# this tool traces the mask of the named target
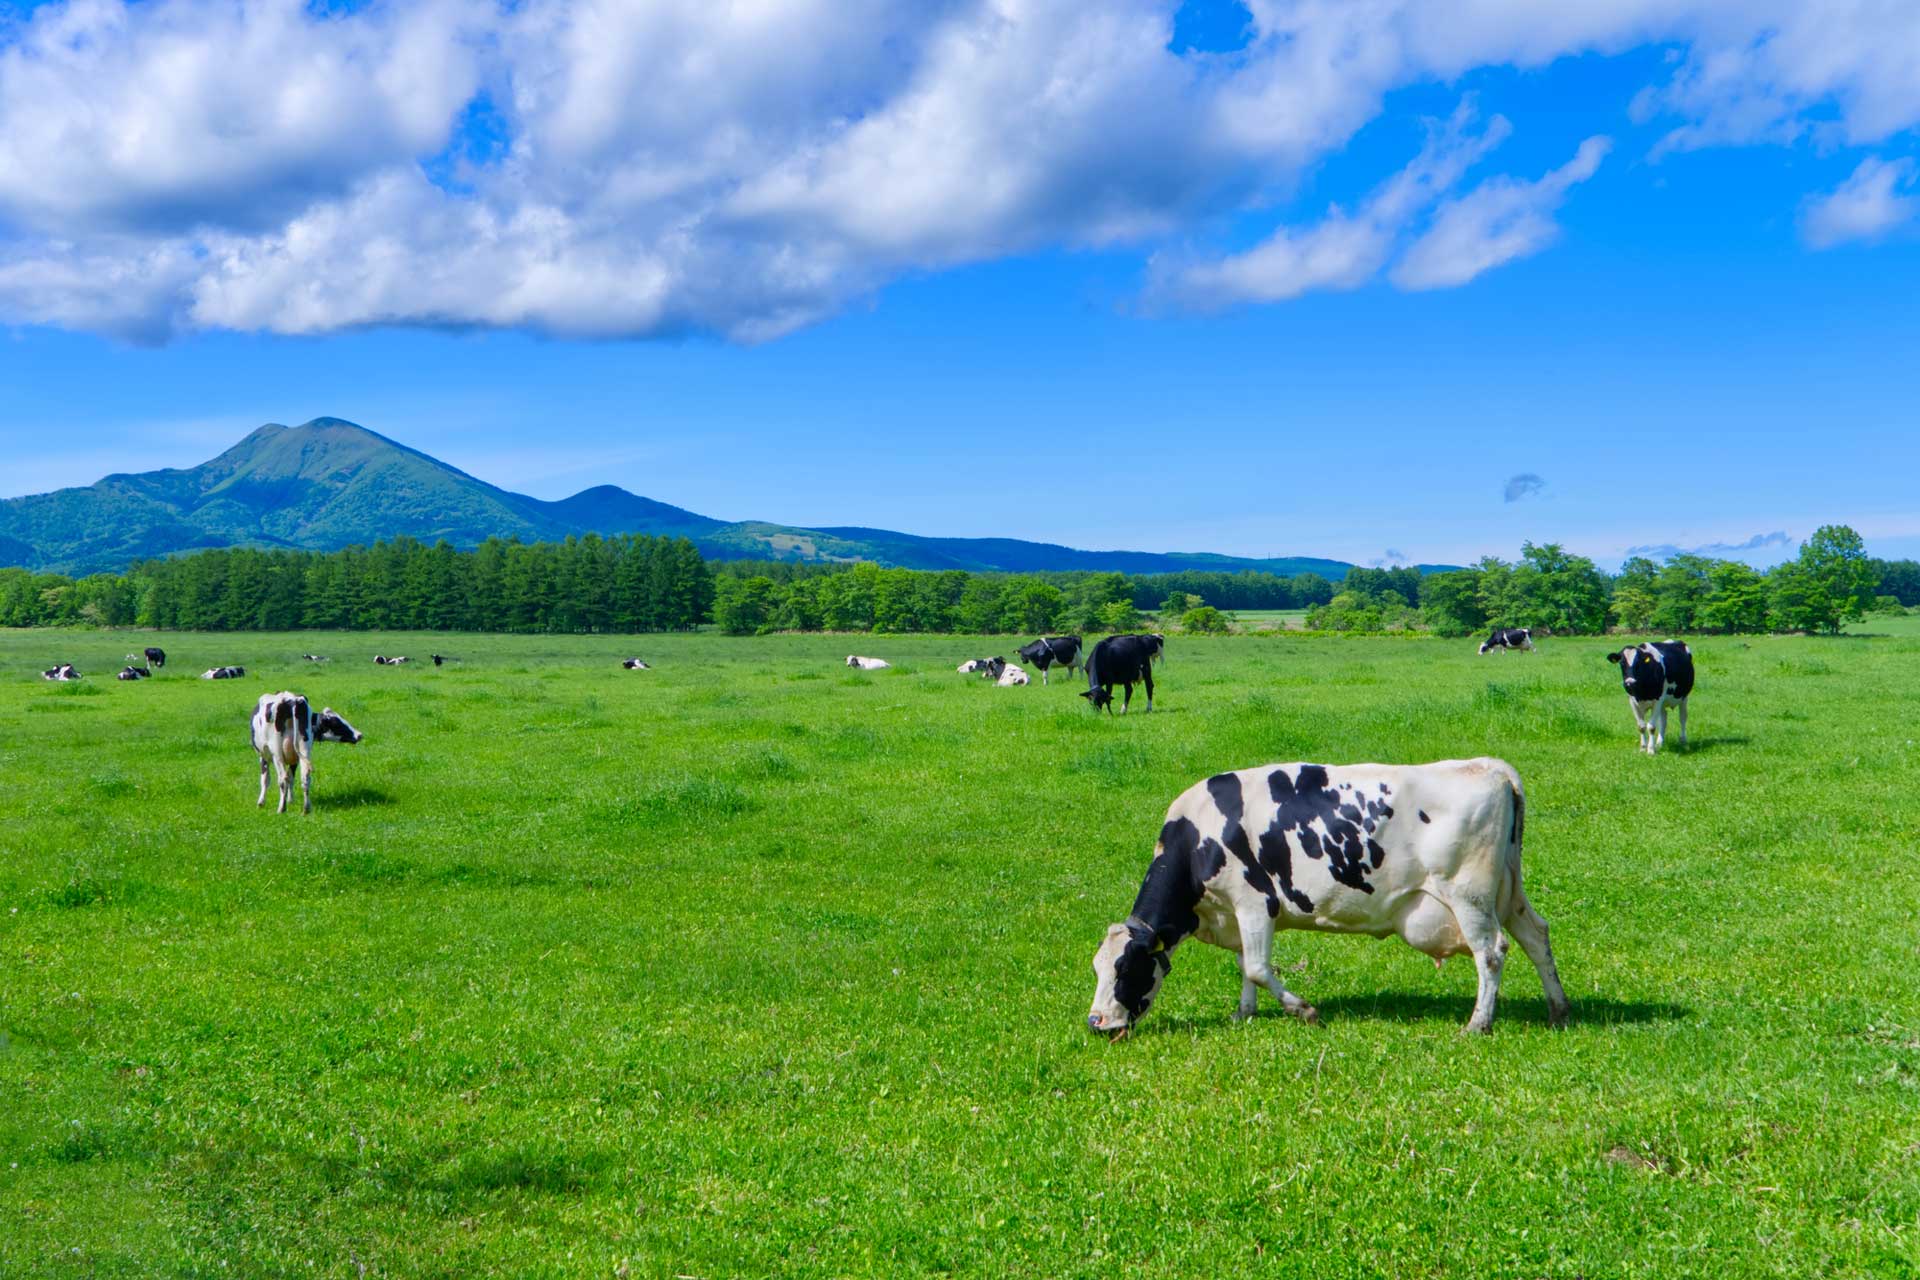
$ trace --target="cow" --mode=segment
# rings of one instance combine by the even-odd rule
[[[44,680],[64,682],[80,678],[80,673],[70,664],[63,663],[42,671],[41,675]]]
[[[1140,891],[1126,921],[1110,926],[1093,959],[1097,990],[1086,1021],[1090,1030],[1118,1037],[1137,1025],[1153,1003],[1170,968],[1170,953],[1189,936],[1238,953],[1243,978],[1237,1016],[1252,1017],[1262,986],[1294,1017],[1317,1024],[1318,1011],[1290,991],[1273,971],[1270,952],[1278,929],[1400,937],[1439,963],[1451,955],[1472,954],[1478,975],[1478,994],[1465,1030],[1490,1031],[1510,932],[1540,973],[1552,1026],[1563,1026],[1570,1008],[1553,963],[1546,922],[1532,908],[1520,882],[1525,793],[1517,773],[1503,760],[1485,758],[1410,766],[1277,764],[1218,774],[1190,787],[1170,805]]]
[[[1678,706],[1681,747],[1687,746],[1687,701],[1694,685],[1694,667],[1691,651],[1685,643],[1671,640],[1630,646],[1607,654],[1608,661],[1618,665],[1640,737],[1640,750],[1655,755],[1664,744],[1668,707]]]
[[[379,655],[374,655],[373,662],[377,665],[398,665],[407,663],[410,660],[404,656],[387,657]]]
[[[129,665],[118,672],[116,678],[123,681],[134,681],[150,677],[152,673],[149,668]]]
[[[1061,665],[1069,675],[1076,674],[1083,637],[1076,635],[1055,637],[1043,637],[1017,650],[1016,656],[1031,663],[1042,672],[1043,685],[1050,683],[1048,672],[1052,665]]]
[[[891,664],[882,659],[849,655],[845,665],[863,670],[873,670],[888,669]]]
[[[438,653],[434,653],[430,655],[433,666],[441,667],[447,659],[445,656]]]
[[[651,666],[637,657],[633,657],[623,660],[622,665],[623,669],[634,670],[649,670]]]
[[[984,658],[977,658],[961,663],[956,669],[957,673],[965,674],[974,673],[988,667],[992,659]]]
[[[1010,687],[1023,686],[1030,683],[1030,678],[1026,671],[1017,664],[1006,663],[1002,661],[993,681],[997,687]]]
[[[211,669],[203,673],[200,678],[210,680],[239,678],[245,676],[245,668],[238,666],[224,666]]]
[[[1090,687],[1079,696],[1087,698],[1095,709],[1105,708],[1111,715],[1111,691],[1114,684],[1124,685],[1123,715],[1129,708],[1134,683],[1143,683],[1146,691],[1148,712],[1152,710],[1153,688],[1151,663],[1163,654],[1164,637],[1156,634],[1125,634],[1106,637],[1093,647],[1084,664]]]
[[[310,662],[318,663],[330,660],[325,656],[308,653],[302,655],[303,659]]]
[[[156,647],[146,647],[143,654],[152,668],[164,668],[166,664],[166,656],[163,649]]]
[[[1496,628],[1491,633],[1487,641],[1480,645],[1478,651],[1482,656],[1496,649],[1534,651],[1530,628]]]
[[[303,801],[303,813],[311,813],[312,744],[318,740],[358,745],[363,736],[329,707],[314,714],[306,698],[289,690],[260,696],[250,720],[251,740],[260,762],[260,786],[257,808],[265,805],[269,764],[277,773],[280,799],[277,813],[284,813],[291,797],[294,771],[298,772]]]

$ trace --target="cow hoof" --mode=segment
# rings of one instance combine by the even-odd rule
[[[1491,1035],[1492,1027],[1491,1021],[1481,1023],[1470,1021],[1462,1030],[1462,1036]]]
[[[1308,1005],[1301,1008],[1296,1015],[1304,1024],[1311,1026],[1321,1026],[1320,1016],[1316,1007]]]
[[[1567,1028],[1570,1018],[1570,1007],[1561,1007],[1556,1009],[1549,1009],[1549,1023],[1552,1028],[1558,1030]]]

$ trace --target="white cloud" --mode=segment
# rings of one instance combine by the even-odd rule
[[[1570,162],[1531,182],[1505,177],[1490,179],[1462,197],[1444,202],[1435,213],[1430,229],[1411,246],[1392,272],[1392,282],[1404,289],[1428,289],[1458,286],[1501,264],[1539,252],[1559,235],[1552,216],[1571,187],[1591,177],[1610,148],[1610,139],[1597,137],[1585,139]]]
[[[1849,241],[1872,241],[1913,220],[1920,211],[1920,199],[1899,192],[1913,188],[1915,180],[1915,163],[1909,158],[1887,161],[1868,156],[1836,190],[1811,199],[1803,209],[1800,232],[1808,244],[1821,250]]]
[[[1159,245],[1224,216],[1271,203],[1381,111],[1390,91],[1498,65],[1541,67],[1560,57],[1670,42],[1679,59],[1639,101],[1642,115],[1672,120],[1666,149],[1761,141],[1876,142],[1920,124],[1920,6],[1901,0],[1321,0],[1253,0],[1250,45],[1228,56],[1169,51],[1175,0],[747,0],[723,6],[704,0],[415,0],[319,13],[301,0],[64,0],[0,25],[0,320],[106,331],[149,340],[203,327],[313,333],[376,324],[524,327],[564,335],[722,334],[753,341],[814,321],[903,274],[1054,246]],[[1216,299],[1271,300],[1373,278],[1460,176],[1444,168],[1499,141],[1494,124],[1476,138],[1457,136],[1359,203],[1214,266]],[[1448,204],[1396,275],[1415,286],[1454,282],[1547,243],[1558,198],[1598,156],[1587,152],[1535,183],[1496,178]],[[477,102],[500,136],[478,148],[462,135]]]

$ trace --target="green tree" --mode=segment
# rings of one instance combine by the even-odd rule
[[[1765,578],[1743,562],[1714,561],[1708,570],[1710,594],[1699,610],[1699,624],[1706,629],[1731,633],[1756,633],[1766,631],[1768,623],[1768,593]]]
[[[1797,559],[1777,566],[1769,576],[1770,601],[1774,624],[1781,629],[1836,634],[1844,623],[1864,617],[1873,595],[1875,576],[1859,534],[1846,525],[1821,526],[1801,547]]]
[[[1203,605],[1186,611],[1181,617],[1181,629],[1186,632],[1200,634],[1225,634],[1230,631],[1230,619],[1219,610],[1211,606]]]
[[[1700,611],[1710,597],[1709,561],[1697,555],[1682,554],[1674,556],[1659,572],[1654,583],[1655,606],[1650,623],[1655,630],[1671,636],[1698,629]]]
[[[1627,559],[1613,583],[1610,611],[1615,623],[1623,629],[1636,632],[1645,631],[1651,627],[1657,603],[1656,583],[1660,570],[1652,560],[1638,556]]]
[[[1464,569],[1450,572],[1427,575],[1421,582],[1420,601],[1426,625],[1438,635],[1456,637],[1473,634],[1486,627],[1488,618],[1481,601],[1481,570]]]

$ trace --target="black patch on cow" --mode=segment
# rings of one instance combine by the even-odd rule
[[[1277,811],[1262,842],[1263,854],[1270,838],[1284,849],[1288,832],[1293,834],[1307,857],[1327,860],[1329,873],[1336,881],[1371,894],[1374,888],[1365,878],[1366,869],[1378,867],[1384,859],[1384,849],[1370,834],[1394,814],[1392,807],[1383,800],[1356,797],[1351,803],[1330,785],[1329,774],[1324,766],[1306,765],[1292,779],[1280,768],[1269,774],[1269,786]]]
[[[1669,641],[1642,645],[1626,651],[1614,651],[1608,654],[1609,661],[1621,666],[1623,689],[1637,702],[1657,702],[1663,697],[1676,700],[1689,697],[1694,684],[1694,668],[1691,653],[1684,643]]]
[[[1206,882],[1216,876],[1225,862],[1218,843],[1202,839],[1196,826],[1186,818],[1175,818],[1163,826],[1156,855],[1150,865],[1129,916],[1129,923],[1139,922],[1161,946],[1170,947],[1192,934],[1199,925],[1196,909]]]
[[[1417,810],[1417,816],[1421,822],[1430,824],[1431,820],[1424,810]]]
[[[304,740],[311,740],[312,717],[309,705],[305,697],[295,698],[293,706],[295,729],[297,736]]]

